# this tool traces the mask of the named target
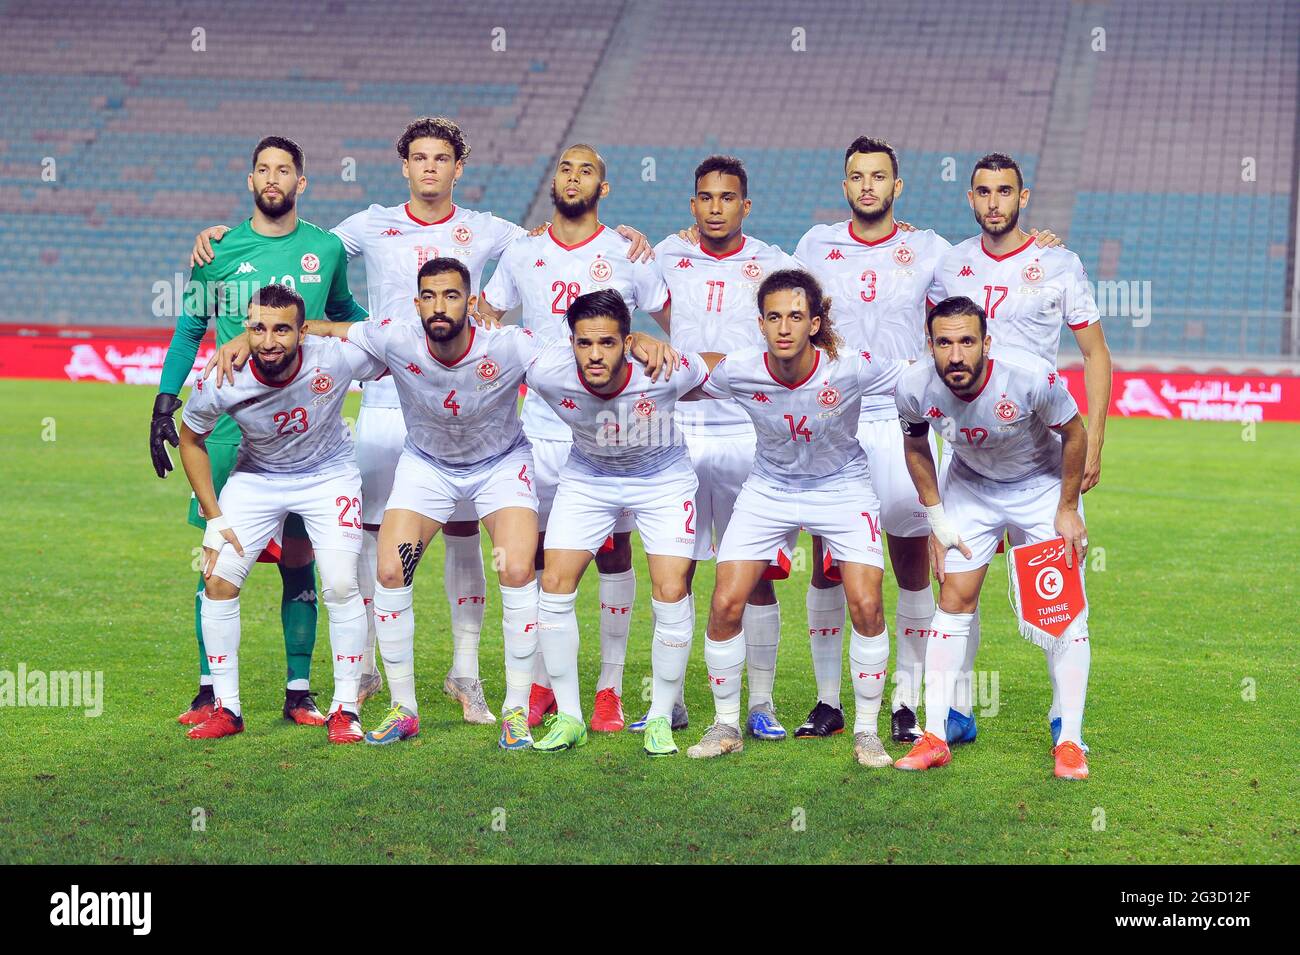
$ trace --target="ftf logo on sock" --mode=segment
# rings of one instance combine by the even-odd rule
[[[148,935],[151,930],[151,892],[81,892],[78,885],[74,884],[69,892],[56,892],[50,897],[51,906],[50,923],[55,926],[130,926],[136,936]]]

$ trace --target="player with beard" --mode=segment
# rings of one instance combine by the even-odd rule
[[[337,237],[298,217],[296,202],[307,186],[303,153],[296,142],[277,136],[267,136],[255,146],[247,186],[254,199],[253,216],[231,231],[214,261],[194,267],[163,369],[150,428],[150,451],[157,475],[163,478],[173,468],[164,443],[179,444],[173,417],[180,404],[177,394],[188,379],[209,321],[215,319],[218,345],[242,333],[249,302],[256,291],[266,284],[282,284],[301,293],[307,317],[351,321],[363,320],[367,313],[355,302],[348,287],[345,250]],[[324,725],[324,717],[317,708],[308,682],[316,628],[316,579],[310,544],[302,521],[292,514],[285,524],[279,563],[282,585],[281,615],[288,664],[284,717],[302,725]],[[195,726],[211,716],[215,705],[202,624],[203,579],[200,574],[194,605],[200,668],[199,691],[179,722]],[[234,420],[223,416],[206,439],[216,492],[220,490],[235,464],[241,434]],[[191,497],[188,522],[202,529],[205,525],[197,497]]]
[[[1063,324],[1070,328],[1084,360],[1083,377],[1088,409],[1086,458],[1080,492],[1086,494],[1099,480],[1107,412],[1110,400],[1112,363],[1090,282],[1078,256],[1064,248],[1036,248],[1033,236],[1019,227],[1019,218],[1030,197],[1017,162],[1009,156],[993,152],[975,163],[967,198],[981,232],[948,250],[937,267],[928,297],[933,303],[952,296],[965,296],[984,307],[995,358],[1015,348],[1056,366]],[[972,679],[979,636],[977,612],[949,720],[949,736],[959,741],[975,738]],[[1053,676],[1053,696],[1048,718],[1054,743],[1060,739],[1062,716],[1060,690]]]
[[[554,220],[545,233],[519,239],[506,251],[478,303],[480,320],[493,325],[511,308],[522,304],[524,326],[546,341],[568,340],[566,311],[580,295],[608,288],[619,293],[629,309],[642,308],[667,330],[669,318],[669,291],[655,265],[628,261],[628,241],[599,222],[598,204],[610,192],[604,161],[592,145],[576,144],[562,152],[551,183]],[[631,563],[631,516],[625,514],[616,525],[611,549],[602,548],[596,557],[600,580],[602,666],[590,723],[595,731],[615,732],[626,727],[621,700],[621,683],[636,586]],[[545,532],[561,468],[568,458],[573,437],[567,424],[538,396],[529,392],[523,406],[523,425],[533,447],[542,535],[537,554],[537,569],[544,567]],[[529,712],[531,726],[558,708],[543,661],[540,653]]]
[[[345,219],[331,231],[342,240],[350,258],[361,255],[365,263],[371,320],[416,318],[411,304],[418,294],[414,279],[420,267],[435,256],[459,258],[470,270],[472,295],[479,293],[482,272],[525,230],[490,213],[474,211],[454,204],[454,190],[472,150],[460,126],[446,117],[422,117],[409,124],[395,143],[409,192],[407,202],[389,208],[376,204]],[[477,656],[485,607],[486,586],[478,524],[468,503],[441,528],[446,550],[444,585],[450,610],[453,661],[442,687],[445,693],[460,702],[466,723],[491,723],[496,721],[485,700]],[[365,386],[357,422],[357,457],[363,480],[364,533],[362,587],[367,606],[372,606],[379,526],[407,432],[394,381],[386,379]],[[365,665],[360,697],[362,701],[383,688],[375,653],[375,620],[370,609]],[[213,226],[198,235],[191,262],[211,261],[212,242],[219,242],[227,227]],[[643,236],[625,225],[616,230],[630,239],[628,257],[648,257],[651,251]]]

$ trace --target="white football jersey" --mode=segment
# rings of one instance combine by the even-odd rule
[[[182,415],[183,423],[199,435],[210,433],[223,413],[230,415],[242,433],[235,470],[256,473],[283,474],[310,474],[344,466],[354,462],[351,433],[340,412],[353,379],[372,380],[385,373],[385,364],[361,349],[339,339],[307,336],[300,347],[300,365],[296,376],[282,384],[264,382],[251,358],[235,375],[235,381],[217,388],[215,378],[197,377]]]
[[[662,472],[675,463],[687,460],[685,441],[674,423],[673,410],[679,398],[708,379],[707,366],[697,354],[682,354],[680,367],[674,371],[670,380],[651,381],[643,365],[631,359],[626,362],[626,374],[621,389],[607,396],[593,392],[581,377],[571,344],[555,341],[540,354],[526,375],[530,395],[535,393],[552,408],[571,433],[573,444],[567,464],[583,473],[600,476],[640,477]]]
[[[470,342],[464,355],[447,365],[431,353],[423,326],[416,322],[385,319],[354,324],[349,329],[349,340],[370,354],[386,362],[394,377],[407,430],[406,446],[446,471],[463,474],[488,466],[526,442],[517,411],[519,386],[540,345],[531,333],[514,325],[491,329],[478,328],[470,319]]]
[[[1008,347],[1026,351],[1056,367],[1062,322],[1077,330],[1101,320],[1084,267],[1075,253],[1061,247],[1038,249],[1032,236],[1018,250],[996,257],[983,248],[982,236],[975,236],[954,246],[942,258],[927,296],[933,304],[951,296],[966,296],[986,310],[993,355]]]
[[[931,230],[904,232],[895,227],[890,234],[876,241],[863,240],[853,231],[851,219],[836,223],[816,225],[801,238],[794,255],[816,277],[831,300],[831,314],[836,330],[851,349],[868,351],[876,358],[916,360],[925,352],[926,295],[941,257],[951,248],[949,242]],[[863,412],[868,419],[893,417],[894,407],[890,397],[875,395],[864,399]]]
[[[770,372],[767,348],[751,348],[728,356],[716,365],[702,389],[714,398],[734,398],[750,417],[756,430],[757,448],[753,473],[769,483],[782,487],[822,487],[842,481],[864,481],[870,479],[867,458],[857,439],[861,400],[865,395],[890,395],[906,362],[874,359],[865,352],[851,351],[832,362],[821,349],[815,349],[814,365],[806,379],[792,386],[779,381]]]
[[[919,362],[908,369],[899,381],[895,397],[901,424],[925,423],[937,428],[944,439],[946,454],[950,448],[957,458],[953,468],[965,468],[979,479],[1011,483],[1042,475],[1061,475],[1061,438],[1052,428],[1066,424],[1078,414],[1077,405],[1052,365],[1023,353],[1012,361],[1004,357],[988,358],[989,376],[980,392],[969,400],[952,393],[931,362]]]
[[[797,261],[778,247],[744,235],[740,249],[720,257],[673,234],[655,246],[655,263],[660,269],[672,297],[671,344],[678,352],[714,352],[726,354],[766,344],[759,329],[756,295],[759,284],[771,271],[800,267]],[[749,417],[732,401],[687,402],[677,408],[677,423],[693,433],[704,431],[717,434],[744,434],[753,432]]]
[[[509,244],[526,232],[521,227],[486,212],[478,212],[454,206],[450,216],[436,222],[424,222],[410,213],[409,203],[391,207],[375,204],[349,217],[331,231],[341,239],[350,258],[361,254],[365,261],[370,321],[419,318],[413,302],[418,293],[418,269],[431,258],[453,257],[464,263],[471,276],[471,294],[478,294],[481,276],[488,263],[499,258]],[[398,407],[396,384],[387,378],[363,388],[363,406]]]
[[[603,289],[617,290],[630,309],[640,308],[653,314],[664,307],[670,295],[655,262],[635,263],[627,260],[629,241],[602,224],[589,239],[569,247],[555,239],[550,229],[537,236],[525,236],[509,246],[482,295],[493,308],[503,311],[522,305],[522,325],[544,341],[568,340],[570,334],[564,315],[569,305],[580,295]],[[528,394],[522,411],[524,426],[530,438],[569,441],[569,429],[544,402]]]

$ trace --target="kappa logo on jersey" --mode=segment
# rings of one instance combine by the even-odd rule
[[[675,267],[679,269],[693,268],[692,262],[686,258],[681,258]]]
[[[1022,279],[1027,283],[1036,283],[1041,282],[1044,276],[1043,270],[1036,260],[1025,267],[1022,271]]]
[[[1049,386],[1053,386],[1057,380],[1057,376],[1056,372],[1048,372],[1048,382]]]
[[[758,263],[752,260],[745,263],[741,270],[744,277],[752,281],[758,281],[762,276],[762,270]]]
[[[416,375],[423,375],[422,370],[419,366],[414,363],[409,363],[406,367],[409,372]]]
[[[826,387],[818,394],[818,401],[823,407],[830,408],[835,406],[840,401],[840,393],[835,387]]]
[[[1016,418],[1018,414],[1018,408],[1015,403],[1003,395],[995,406],[995,413],[1001,420],[1010,422]]]
[[[392,318],[383,318],[379,323],[380,327],[384,327],[388,325],[392,322]]]
[[[969,277],[974,275],[973,271],[969,265],[964,265],[958,273],[959,277]]]
[[[570,398],[565,397],[560,403],[561,406],[567,410],[574,410],[578,408],[577,404]]]
[[[637,416],[644,418],[648,418],[653,415],[656,409],[656,405],[654,400],[650,398],[643,396],[634,404],[634,411]]]
[[[484,358],[477,366],[476,373],[482,381],[489,382],[495,379],[499,373],[499,366],[497,362],[490,358]]]
[[[613,269],[609,262],[601,258],[597,258],[591,264],[589,268],[589,273],[594,281],[604,282],[609,280],[613,273]]]
[[[194,386],[195,390],[201,392],[203,388],[204,384],[203,379],[200,378],[196,381]]]
[[[402,232],[395,228],[391,227],[380,232],[380,235],[385,236],[398,236],[402,235]]]
[[[320,266],[320,260],[314,253],[306,253],[301,257],[300,264],[303,271],[309,273],[313,273],[317,272]]]
[[[236,271],[236,274],[247,274],[256,272],[258,269],[249,262],[245,261],[246,262],[241,262]]]
[[[944,417],[944,413],[936,406],[932,406],[926,413],[927,417],[938,419],[939,418]]]
[[[860,353],[861,357],[868,362],[872,361],[869,351],[863,350]]]
[[[837,249],[833,249],[825,256],[826,260],[843,260],[844,258],[843,254]]]
[[[316,376],[311,383],[312,390],[317,394],[323,394],[329,391],[333,386],[333,380],[330,375],[322,373]]]
[[[535,263],[535,268],[542,268],[546,266],[544,260],[539,258]]]
[[[459,225],[452,233],[453,240],[460,245],[467,245],[471,244],[473,237],[472,231],[464,225]]]
[[[906,266],[911,264],[914,259],[914,254],[910,248],[905,245],[901,244],[894,250],[893,258],[896,263],[901,266]]]
[[[753,396],[752,400],[761,403],[770,403],[770,398],[765,394],[757,391]]]

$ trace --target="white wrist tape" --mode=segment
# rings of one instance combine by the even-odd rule
[[[219,552],[222,546],[230,543],[220,532],[230,528],[229,521],[223,516],[218,516],[207,520],[202,542],[202,546]]]
[[[927,518],[931,531],[942,546],[946,548],[955,547],[961,540],[960,536],[956,529],[947,518],[942,503],[931,506],[926,506]]]

